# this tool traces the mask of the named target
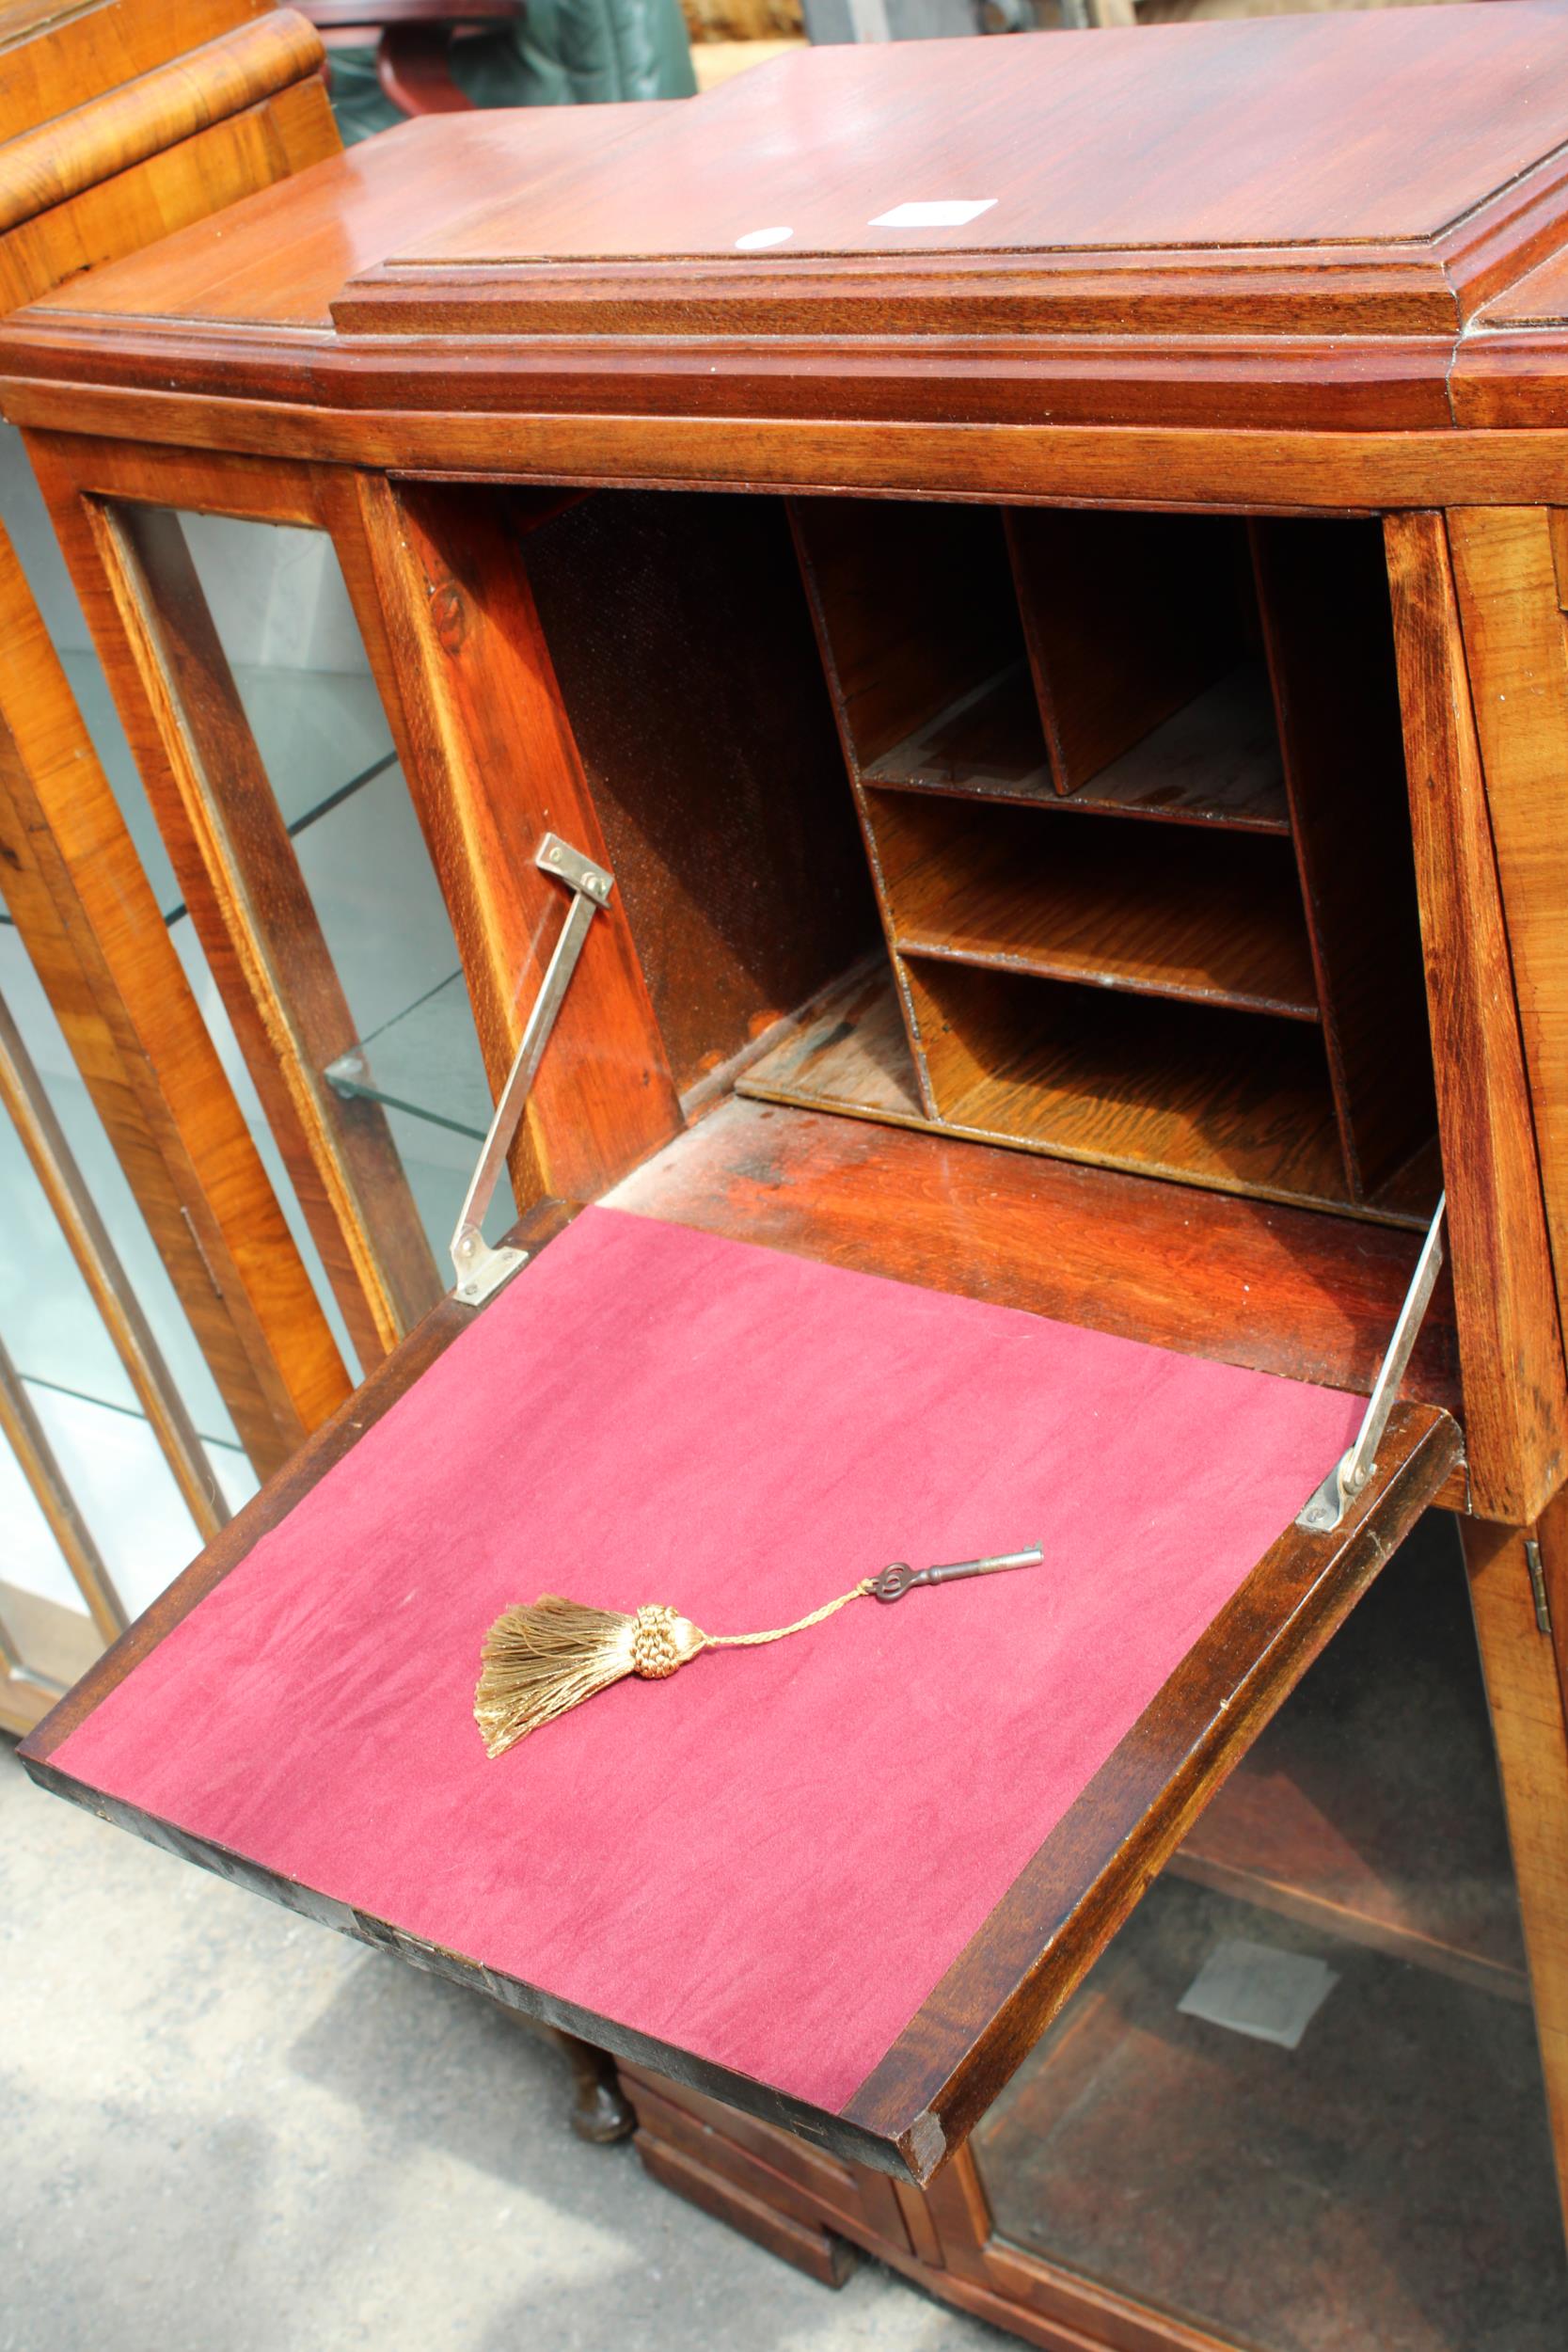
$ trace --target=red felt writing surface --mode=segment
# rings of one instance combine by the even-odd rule
[[[825,2108],[840,2109],[1353,1435],[1359,1400],[607,1210],[589,1209],[495,1300],[420,1380],[54,1753],[61,1772],[426,1940]],[[784,1624],[895,1558],[920,1564],[1043,1543],[1044,1566],[849,1608],[822,1628],[762,1650],[706,1654],[665,1683],[625,1682],[491,1763],[470,1716],[483,1633],[503,1606],[551,1590],[614,1609],[668,1599],[717,1634]]]

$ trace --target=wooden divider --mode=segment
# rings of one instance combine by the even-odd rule
[[[1359,520],[1301,521],[804,500],[793,502],[795,533],[881,913],[889,962],[882,999],[862,970],[741,1082],[755,1094],[899,1117],[1069,1156],[1417,1223],[1429,1216],[1440,1183],[1387,594],[1377,529]],[[901,1017],[907,1055],[889,1072],[890,1009]]]

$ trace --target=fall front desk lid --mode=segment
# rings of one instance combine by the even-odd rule
[[[1435,1407],[1399,1407],[1372,1486],[1333,1535],[1304,1534],[1293,1518],[1354,1430],[1361,1399],[601,1207],[581,1212],[477,1313],[447,1300],[64,1703],[23,1749],[36,1778],[247,1885],[882,2169],[925,2180],[995,2095],[1211,1791],[1288,1691],[1456,1459],[1456,1425]],[[705,1653],[667,1682],[623,1681],[492,1761],[471,1714],[482,1638],[501,1609],[550,1590],[610,1610],[670,1599],[714,1633],[786,1624],[887,1562],[950,1559],[1040,1543],[1043,1566],[851,1607],[829,1623],[762,1650]]]

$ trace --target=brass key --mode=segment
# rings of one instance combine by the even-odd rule
[[[1034,1547],[1022,1550],[922,1568],[917,1571],[905,1563],[893,1563],[869,1582],[869,1593],[882,1602],[894,1603],[915,1586],[932,1586],[949,1581],[1038,1565],[1044,1560],[1043,1548]]]

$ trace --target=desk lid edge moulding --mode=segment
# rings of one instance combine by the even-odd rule
[[[1372,1483],[1332,1534],[1307,1534],[1291,1519],[1355,1427],[1360,1400],[602,1207],[577,1216],[552,1205],[518,1229],[534,1260],[477,1312],[447,1299],[56,1711],[22,1751],[35,1779],[256,1890],[877,2168],[923,2183],[967,2134],[1204,1804],[1440,1486],[1458,1455],[1457,1425],[1433,1406],[1397,1407]],[[480,1638],[498,1607],[552,1587],[610,1608],[667,1597],[718,1633],[780,1623],[895,1557],[929,1561],[1038,1541],[1044,1567],[857,1609],[784,1645],[699,1659],[669,1683],[624,1683],[490,1762],[469,1715]]]

